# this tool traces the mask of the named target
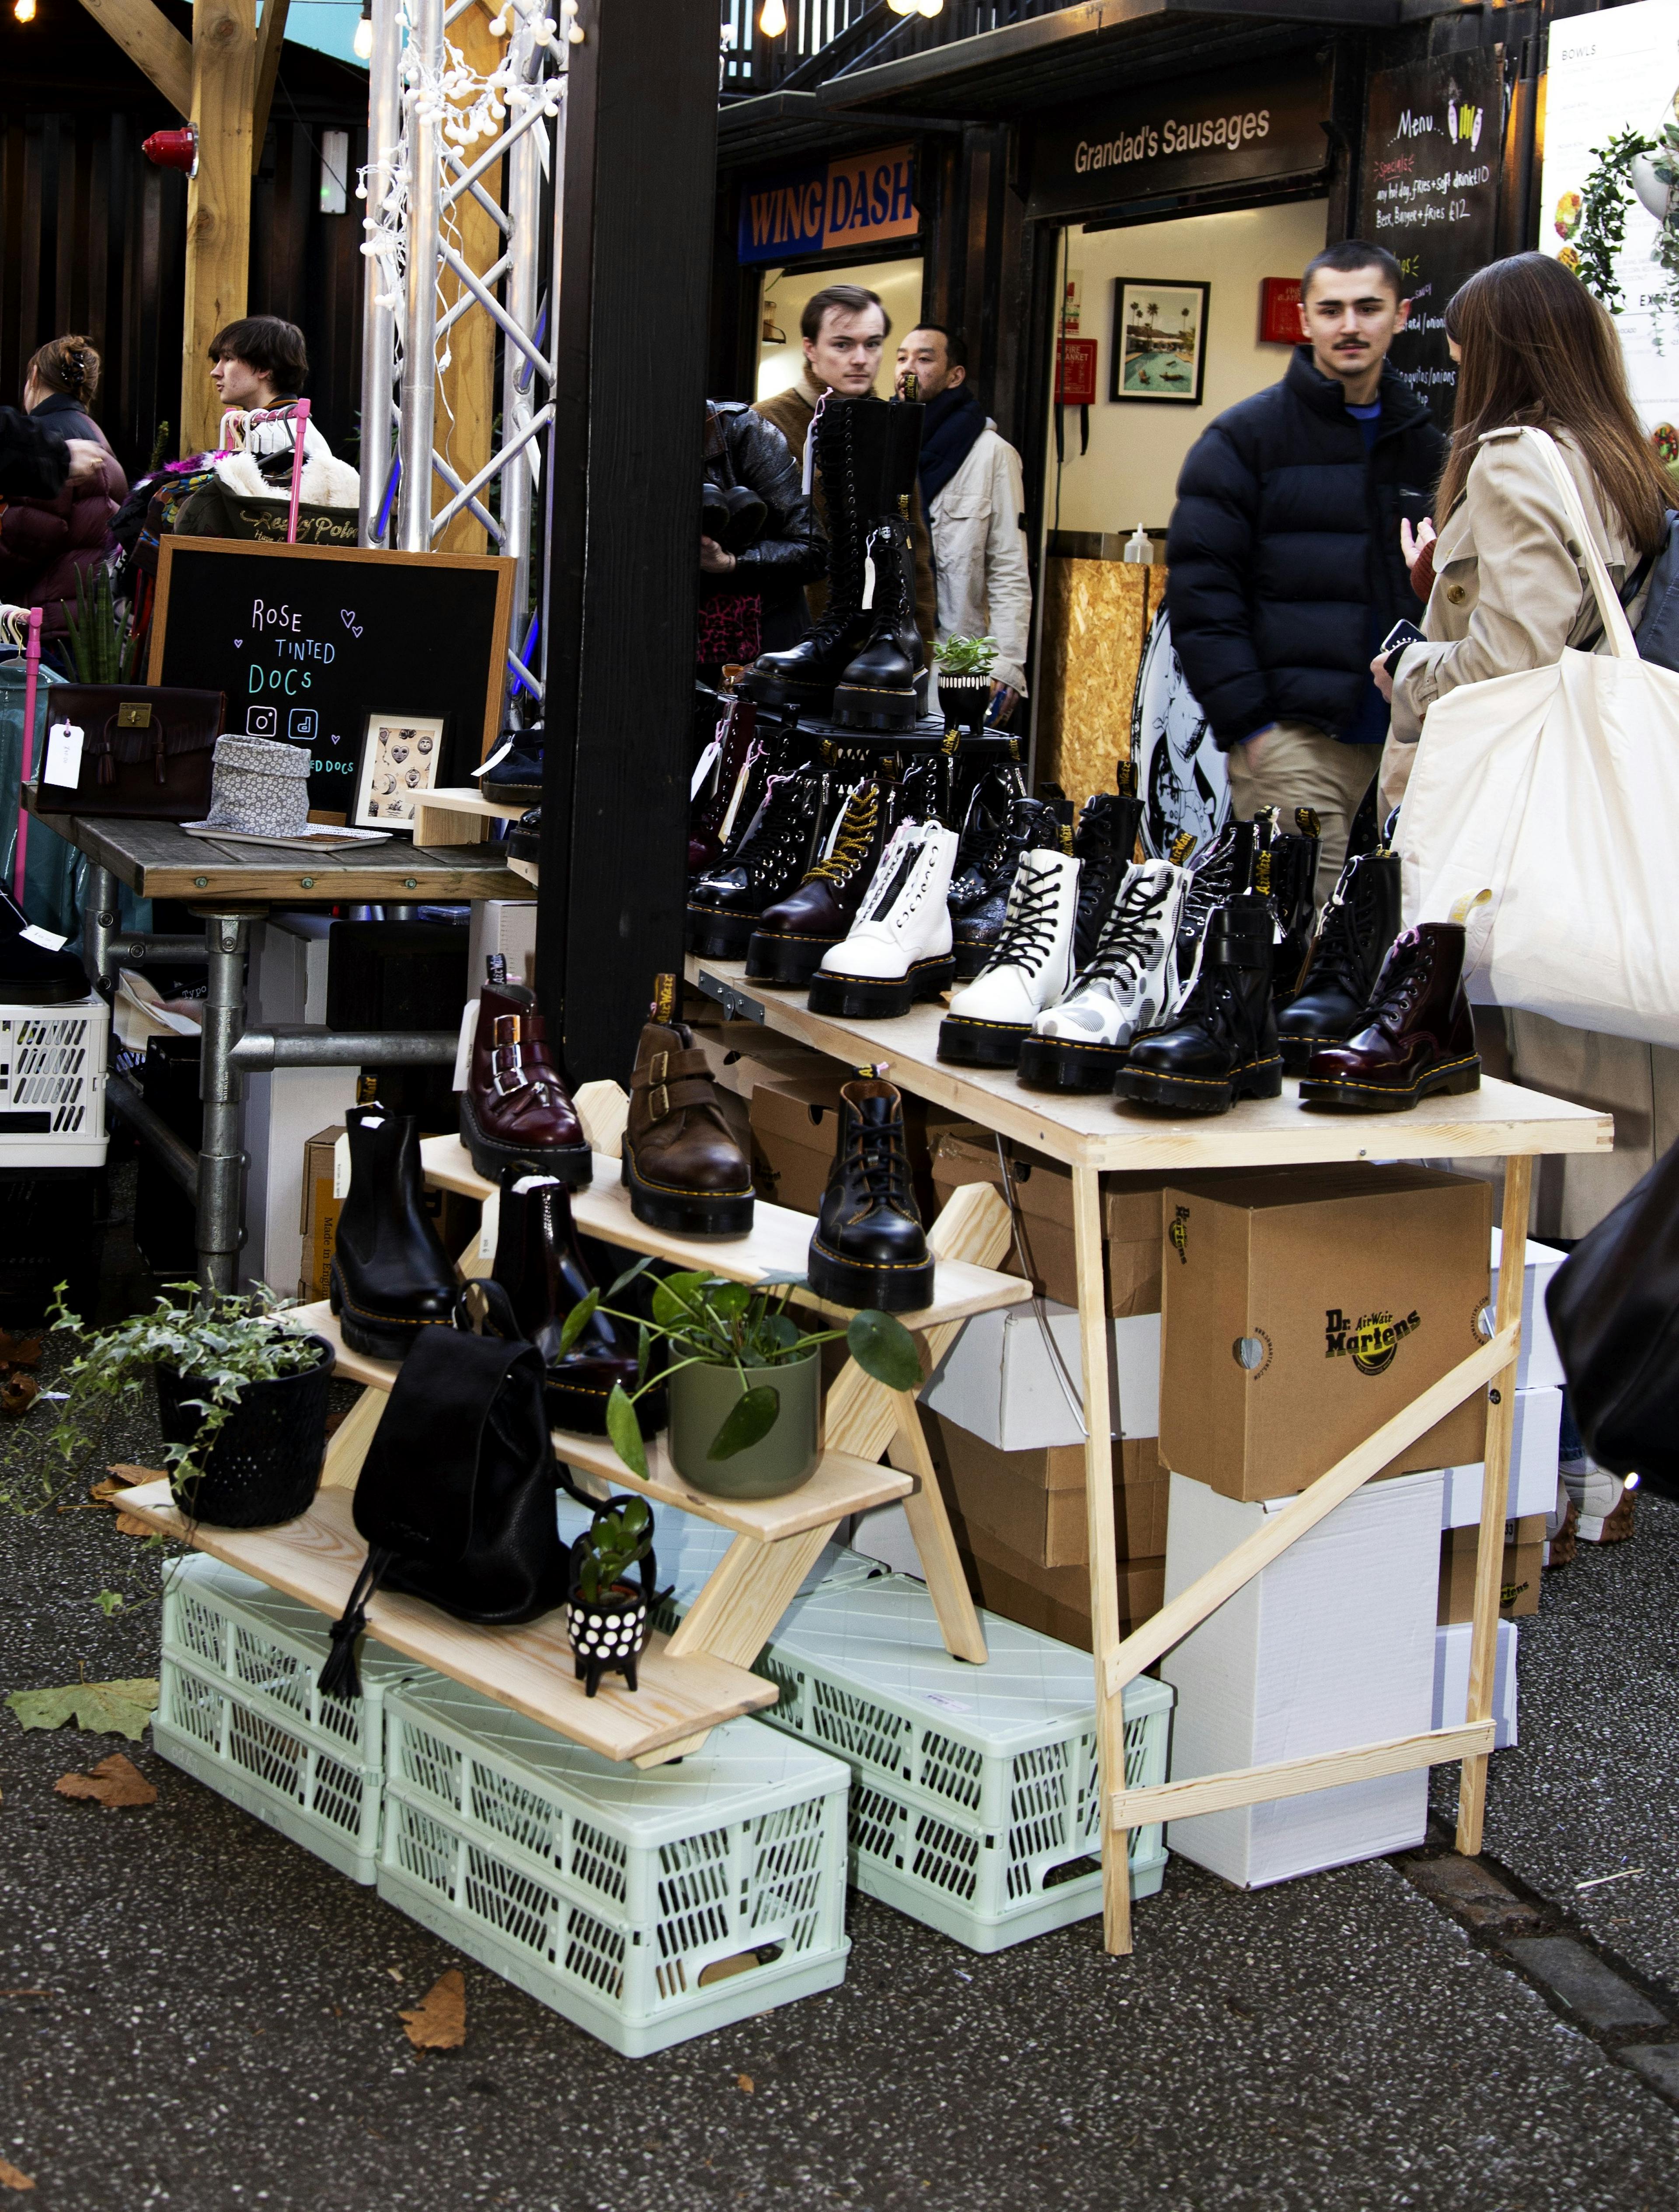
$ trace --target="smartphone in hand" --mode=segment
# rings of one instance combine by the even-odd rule
[[[1427,642],[1423,631],[1408,620],[1401,619],[1393,625],[1378,648],[1379,656],[1388,660],[1411,645]]]

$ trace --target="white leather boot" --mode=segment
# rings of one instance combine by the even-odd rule
[[[1013,1066],[1038,1013],[1066,995],[1074,978],[1074,944],[1080,865],[1076,859],[1052,850],[1030,849],[1021,854],[1009,896],[1002,931],[982,972],[955,994],[939,1034],[938,1057],[947,1061],[992,1066]]]
[[[1019,1054],[1019,1076],[1023,1084],[1056,1091],[1109,1091],[1135,1034],[1169,1020],[1180,996],[1175,945],[1191,881],[1186,871],[1165,860],[1135,863],[1128,871],[1098,937],[1096,952],[1064,999],[1039,1014]]]
[[[848,937],[824,954],[808,996],[811,1010],[854,1018],[885,1018],[907,1014],[917,1000],[935,998],[955,979],[947,895],[958,844],[958,834],[933,821],[901,823],[891,841]]]

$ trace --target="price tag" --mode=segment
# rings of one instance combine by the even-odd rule
[[[18,933],[20,939],[50,951],[61,951],[68,940],[65,937],[51,933],[34,925],[29,925]]]
[[[703,749],[690,780],[690,803],[697,799],[713,767],[720,757],[721,749],[720,742],[714,738]]]
[[[475,997],[467,1001],[463,1010],[452,1088],[456,1092],[463,1092],[467,1085],[472,1049],[478,1025],[478,1000]]]
[[[500,1191],[496,1191],[483,1201],[480,1229],[477,1251],[479,1258],[491,1261],[495,1260],[498,1230]]]
[[[82,726],[63,721],[49,727],[46,758],[42,772],[43,782],[74,790],[78,786],[84,734]]]
[[[474,777],[480,779],[502,762],[513,750],[512,741],[508,741],[502,744],[473,771]]]
[[[347,1131],[339,1135],[334,1143],[333,1197],[342,1199],[348,1195],[350,1181],[350,1164],[348,1135]]]

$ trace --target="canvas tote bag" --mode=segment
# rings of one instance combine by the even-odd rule
[[[1672,905],[1679,876],[1679,674],[1639,659],[1631,629],[1590,530],[1568,466],[1550,436],[1527,428],[1553,472],[1571,534],[1580,549],[1609,648],[1606,655],[1565,648],[1558,664],[1459,687],[1429,708],[1399,819],[1404,921],[1467,920],[1465,981],[1471,999],[1539,1013],[1566,1025],[1679,1048],[1679,962],[1672,958]]]

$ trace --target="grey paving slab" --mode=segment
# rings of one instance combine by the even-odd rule
[[[1503,1948],[1524,1969],[1591,2027],[1606,2033],[1639,2029],[1664,2029],[1668,2024],[1666,2016],[1585,1945],[1566,1935],[1510,1939]]]

